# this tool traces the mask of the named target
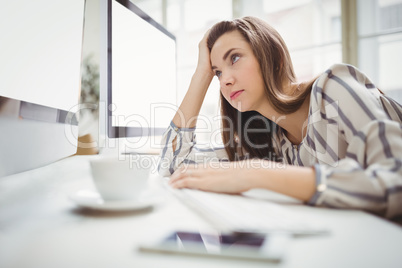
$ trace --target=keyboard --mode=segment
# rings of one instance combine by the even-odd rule
[[[285,232],[294,235],[314,235],[328,233],[327,229],[314,223],[302,219],[297,217],[289,210],[283,206],[269,201],[247,197],[240,195],[221,194],[190,189],[174,189],[166,184],[166,187],[181,201],[197,212],[214,227],[219,231],[235,233],[262,233]]]

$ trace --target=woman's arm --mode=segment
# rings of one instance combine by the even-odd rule
[[[207,150],[197,150],[194,132],[197,118],[205,96],[214,74],[211,67],[209,50],[206,42],[209,31],[199,43],[199,55],[197,68],[193,76],[188,90],[179,108],[170,125],[165,132],[161,142],[164,146],[161,151],[160,156],[160,161],[158,165],[158,171],[161,176],[169,176],[183,163],[194,163],[200,161],[206,161],[206,159],[220,159],[227,158],[224,148],[211,148]]]
[[[210,163],[202,165],[189,165],[178,170],[172,175],[170,183],[173,188],[192,188],[207,191],[227,193],[239,193],[247,191],[254,188],[263,188],[293,197],[303,201],[307,201],[311,199],[316,190],[315,177],[315,172],[314,168],[308,167],[299,167],[262,160],[253,159],[244,161],[225,163]]]
[[[209,50],[207,46],[207,38],[210,30],[208,30],[199,44],[199,51],[198,62],[196,70],[191,80],[189,88],[181,104],[172,121],[176,127],[181,128],[194,128],[204,99],[207,91],[212,80],[214,75],[211,65],[210,60],[210,54]],[[177,141],[175,138],[172,143],[173,151],[177,150],[176,149]]]
[[[258,188],[267,189],[273,191],[296,198],[305,202],[309,201],[315,192],[316,191],[315,176],[315,172],[314,168],[310,167],[300,167],[288,165],[286,167],[279,169],[278,168],[257,170],[254,176],[250,177],[251,181],[253,181],[253,188]]]
[[[173,123],[180,128],[190,128],[195,127],[197,118],[207,91],[210,84],[214,75],[211,67],[210,58],[210,53],[207,44],[208,31],[200,42],[199,45],[199,51],[198,64],[195,72],[193,76],[188,90],[178,110],[173,119]]]
[[[385,105],[376,87],[366,76],[353,66],[341,64],[333,65],[318,81],[315,88],[312,92],[312,111],[318,111],[323,116],[310,125],[310,129],[315,133],[322,135],[328,144],[321,143],[316,134],[312,135],[312,141],[317,147],[318,154],[315,169],[318,184],[325,185],[326,191],[317,192],[308,203],[312,205],[348,209],[359,209],[371,212],[392,219],[401,219],[402,209],[402,123],[397,103]],[[321,152],[328,152],[327,148],[335,150],[338,159],[335,163],[330,160],[334,155],[318,153]],[[335,127],[331,132],[329,126]]]

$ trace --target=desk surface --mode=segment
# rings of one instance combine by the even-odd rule
[[[137,250],[139,244],[160,236],[173,229],[195,230],[206,229],[210,227],[205,221],[162,188],[156,177],[152,179],[154,189],[165,195],[165,200],[153,208],[140,211],[112,213],[80,209],[68,199],[68,194],[83,188],[93,188],[88,161],[92,156],[75,156],[35,170],[0,178],[0,267],[58,268],[63,267],[190,267],[310,267],[402,267],[402,227],[364,212],[315,208],[294,204],[285,204],[288,208],[308,219],[328,226],[331,231],[330,235],[293,238],[287,250],[286,257],[281,263],[272,263],[164,254],[146,253]]]

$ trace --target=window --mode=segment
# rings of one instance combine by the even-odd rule
[[[400,77],[402,69],[402,0],[358,0],[358,12],[357,16],[358,28],[358,62],[359,68],[365,72],[382,91],[402,103],[402,81]]]
[[[341,32],[341,5],[340,0],[297,0],[275,1],[270,0],[258,1],[252,1],[240,0],[240,6],[248,6],[248,8],[240,8],[239,16],[243,16],[250,15],[259,17],[265,20],[279,32],[285,41],[291,55],[296,75],[299,81],[307,80],[316,76],[335,63],[342,61]],[[251,6],[254,2],[255,6]]]

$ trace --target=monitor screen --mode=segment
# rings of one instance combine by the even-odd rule
[[[176,104],[176,42],[175,37],[140,9],[129,1],[108,0],[108,38],[107,43],[108,59],[108,79],[108,138],[134,137],[160,135],[167,128],[177,109]]]
[[[9,98],[52,108],[68,111],[77,104],[79,97],[80,72],[82,41],[84,0],[67,1],[36,0],[34,1],[10,1],[0,9],[0,31],[1,35],[0,64],[0,95]]]
[[[85,0],[22,0],[18,1],[9,1],[0,8],[0,78],[0,177],[39,167],[76,153],[77,149],[78,123],[76,115],[79,109],[82,49],[85,5]]]

